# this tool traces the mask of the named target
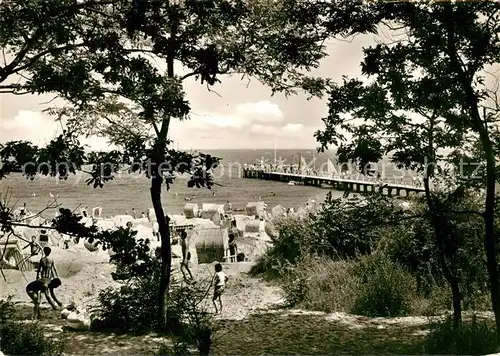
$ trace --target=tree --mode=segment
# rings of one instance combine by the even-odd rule
[[[28,81],[28,70],[42,60],[48,60],[64,53],[73,53],[79,49],[87,47],[89,43],[83,31],[91,25],[84,20],[93,18],[105,8],[120,2],[113,0],[94,0],[84,1],[62,0],[41,1],[35,0],[27,2],[15,2],[9,1],[0,3],[0,46],[3,55],[0,61],[0,93],[13,92],[17,94],[24,93],[24,81],[13,82],[13,79],[23,78]],[[52,78],[47,77],[45,81],[49,82]],[[98,34],[95,30],[92,34]]]
[[[151,197],[162,241],[162,282],[159,302],[164,320],[171,265],[169,230],[160,198],[163,183],[171,184],[177,173],[191,172],[190,185],[212,187],[210,172],[218,160],[206,155],[190,155],[167,149],[170,122],[174,119],[187,119],[190,110],[182,85],[183,80],[193,77],[209,87],[217,83],[222,74],[238,74],[253,77],[269,85],[273,92],[281,91],[290,94],[300,87],[313,94],[321,93],[323,81],[305,77],[304,72],[318,65],[318,61],[324,56],[322,43],[328,32],[320,25],[322,8],[311,2],[287,1],[270,2],[262,1],[223,0],[174,2],[170,1],[134,1],[117,0],[100,4],[100,8],[78,16],[72,26],[64,27],[66,39],[83,41],[81,46],[71,46],[50,56],[39,56],[22,69],[28,73],[22,84],[3,86],[14,93],[28,92],[37,93],[53,92],[71,103],[67,109],[56,113],[62,117],[68,117],[70,124],[67,134],[82,133],[97,133],[105,135],[123,148],[123,154],[96,154],[90,183],[100,187],[123,164],[140,161],[140,168],[145,169],[151,179]],[[18,54],[24,47],[13,40],[9,43]],[[13,15],[4,22],[4,28],[13,23],[20,28]],[[22,30],[11,36],[24,44]],[[181,66],[189,71],[180,76],[175,69]],[[164,63],[165,73],[156,66],[157,62]]]
[[[495,155],[492,138],[496,128],[491,117],[481,115],[480,110],[481,101],[488,95],[484,85],[484,76],[481,71],[490,65],[497,63],[500,55],[498,34],[500,8],[494,3],[449,3],[419,2],[415,3],[359,5],[365,15],[353,21],[352,28],[361,20],[383,27],[394,34],[403,31],[398,40],[367,49],[362,67],[364,74],[374,77],[374,83],[365,85],[358,81],[346,81],[342,87],[334,87],[332,91],[329,116],[325,119],[326,131],[317,133],[317,138],[323,145],[336,144],[340,138],[338,128],[349,129],[360,140],[353,145],[340,148],[350,158],[365,157],[361,162],[371,161],[382,153],[393,152],[393,160],[407,167],[421,167],[426,160],[433,164],[439,159],[438,149],[447,147],[458,148],[469,142],[470,136],[478,138],[486,164],[486,195],[484,211],[478,213],[484,218],[485,229],[484,242],[490,279],[491,296],[498,332],[500,336],[500,284],[496,259],[494,228],[495,190]],[[435,231],[441,251],[449,249],[453,242],[442,239],[453,234],[443,217],[445,207],[430,190],[428,179],[434,175],[433,167],[427,166],[425,180],[428,204],[433,214]],[[341,116],[343,112],[351,113],[369,123],[355,128],[347,124]],[[423,119],[423,123],[412,120],[404,112],[418,113]],[[455,291],[455,300],[460,296],[459,291]],[[460,316],[456,310],[456,320]]]

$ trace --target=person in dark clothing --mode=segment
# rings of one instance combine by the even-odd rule
[[[28,295],[34,304],[34,319],[38,319],[41,317],[40,308],[40,304],[42,296],[42,293],[45,293],[45,287],[43,282],[39,280],[35,280],[26,286],[26,291]],[[58,278],[54,278],[49,282],[48,286],[48,290],[53,300],[62,308],[62,304],[55,295],[54,290],[55,289],[61,286],[61,280]],[[54,310],[58,309],[57,308],[49,297],[47,300]]]

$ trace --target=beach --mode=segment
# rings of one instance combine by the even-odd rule
[[[109,287],[115,288],[120,286],[119,282],[114,281],[111,274],[117,268],[109,262],[110,253],[99,248],[91,251],[87,248],[82,240],[77,244],[71,242],[68,249],[64,248],[64,239],[59,233],[49,230],[49,245],[52,250],[51,256],[55,262],[62,285],[56,292],[60,299],[65,305],[73,304],[88,310],[96,303],[100,291]],[[242,319],[255,309],[261,309],[281,301],[281,295],[277,287],[263,284],[257,279],[248,278],[247,274],[251,267],[270,245],[270,239],[265,228],[267,221],[263,221],[258,230],[246,228],[255,220],[254,216],[238,214],[234,216],[237,228],[242,233],[236,239],[238,251],[245,253],[246,261],[235,263],[221,261],[225,272],[233,280],[226,295],[231,318]],[[201,230],[219,229],[210,219],[194,218],[189,219],[182,215],[171,215],[174,225],[193,224],[193,230],[188,231],[188,248],[191,255],[191,269],[195,279],[202,284],[211,280],[214,262],[210,263],[198,263],[198,247],[196,234]],[[36,279],[36,271],[32,270],[27,271],[3,268],[3,275],[0,279],[0,299],[12,297],[13,302],[30,305],[30,300],[25,290],[27,284]],[[131,217],[117,216],[113,218],[98,219],[96,224],[103,229],[107,229],[119,226],[126,226],[128,221],[132,224],[131,229],[138,231],[136,239],[150,238],[153,249],[161,245],[153,236],[152,222],[142,218],[135,219]],[[172,251],[173,279],[182,280],[179,266],[181,261],[182,251],[179,243],[172,243]],[[22,233],[26,231],[32,233],[35,229],[19,227],[15,231],[26,239],[29,235]],[[29,244],[18,238],[18,245],[21,250]],[[41,255],[32,258],[38,259]],[[13,262],[11,258],[7,262]]]

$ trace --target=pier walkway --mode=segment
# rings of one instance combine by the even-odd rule
[[[367,193],[379,191],[386,195],[392,196],[394,195],[406,197],[412,195],[425,193],[424,187],[418,184],[408,184],[404,182],[400,183],[386,181],[382,181],[376,178],[363,180],[364,179],[355,179],[338,176],[333,176],[326,173],[316,175],[306,174],[287,173],[279,171],[270,171],[262,169],[250,168],[242,170],[242,178],[248,178],[278,181],[320,187],[324,184],[328,185],[338,190],[350,191],[360,193]]]

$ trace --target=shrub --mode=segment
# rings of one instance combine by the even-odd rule
[[[358,293],[359,281],[357,277],[352,274],[352,264],[344,261],[334,261],[327,257],[306,257],[294,267],[288,269],[288,273],[283,275],[281,282],[285,300],[290,306],[298,306],[308,309],[328,312],[337,311],[350,311],[353,301]]]
[[[118,332],[134,332],[139,333],[152,331],[157,329],[158,311],[157,305],[158,297],[158,287],[152,282],[148,283],[135,284],[129,283],[123,286],[118,289],[108,288],[99,292],[98,305],[93,311],[96,318],[92,324],[92,329],[96,330],[106,330]]]
[[[314,238],[315,245],[310,248],[315,252],[337,258],[355,258],[360,255],[371,254],[379,244],[382,235],[381,230],[385,229],[388,223],[395,220],[395,206],[389,197],[378,194],[373,194],[366,196],[362,199],[358,197],[349,199],[333,199],[330,192],[317,213],[310,217],[312,221],[309,228]]]
[[[170,299],[173,307],[178,310],[181,322],[181,327],[178,334],[177,345],[194,345],[197,349],[200,355],[209,355],[210,353],[213,337],[216,330],[211,313],[206,310],[206,304],[203,304],[212,284],[208,281],[205,285],[199,283],[195,286],[181,286],[173,290]]]
[[[279,278],[282,272],[287,273],[287,268],[296,264],[302,257],[310,255],[313,246],[318,246],[310,229],[311,220],[309,216],[304,217],[296,216],[290,216],[276,219],[272,221],[279,233],[277,237],[271,237],[272,245],[263,255],[259,260],[256,265],[252,267],[251,274],[255,275],[262,274],[269,279]]]
[[[195,354],[190,351],[190,350],[187,344],[185,343],[179,342],[181,343],[175,343],[172,347],[168,345],[162,345],[159,349],[155,356],[190,356]]]
[[[99,304],[94,310],[96,318],[92,325],[93,330],[105,330],[125,333],[129,332],[142,333],[153,331],[169,332],[177,341],[173,350],[166,346],[162,349],[160,354],[183,354],[184,346],[192,345],[198,349],[200,354],[208,354],[211,346],[212,335],[215,329],[212,322],[212,316],[204,310],[202,302],[206,296],[210,282],[204,290],[203,283],[196,283],[200,287],[188,286],[183,286],[172,280],[171,285],[171,290],[168,303],[168,311],[167,330],[158,324],[158,314],[157,301],[159,290],[159,283],[158,278],[145,279],[130,281],[125,285],[118,289],[109,288],[101,292],[99,296]]]
[[[7,355],[31,355],[54,356],[62,355],[64,350],[64,343],[61,341],[56,341],[45,337],[43,327],[37,323],[29,324],[22,323],[16,319],[16,314],[12,303],[9,298],[7,301],[0,301],[0,350]]]
[[[433,325],[431,331],[428,335],[425,341],[425,351],[429,354],[457,354],[480,355],[495,353],[499,350],[496,337],[496,330],[494,326],[483,321],[478,321],[476,316],[474,315],[471,322],[464,322],[455,327],[453,324],[453,319],[450,314],[443,322]]]
[[[415,280],[411,274],[404,269],[398,264],[391,261],[384,255],[377,254],[364,257],[356,266],[354,273],[360,278],[361,282],[360,289],[352,309],[352,313],[373,317],[399,316],[408,315],[411,309],[411,303],[413,296],[416,292]]]

